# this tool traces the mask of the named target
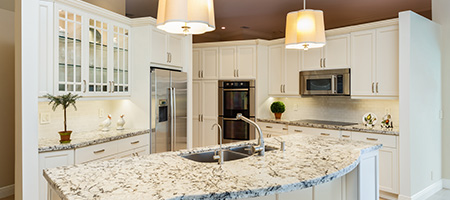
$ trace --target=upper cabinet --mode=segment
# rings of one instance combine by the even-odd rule
[[[269,94],[277,96],[282,95],[282,96],[291,95],[299,96],[299,82],[300,60],[300,50],[285,49],[284,44],[279,44],[277,45],[273,45],[268,47],[269,55]]]
[[[220,47],[219,62],[219,79],[256,79],[256,45],[247,45],[245,46],[238,46],[224,47]]]
[[[398,97],[398,82],[399,76],[398,72],[399,64],[398,58],[399,52],[398,26],[391,26],[364,31],[355,32],[351,34],[351,50],[352,54],[351,71],[351,93],[353,98],[393,98]]]
[[[302,56],[302,63],[301,70],[303,71],[312,70],[329,69],[346,68],[350,68],[350,34],[340,35],[327,37],[326,45],[322,48],[316,48],[303,51]]]
[[[192,52],[193,60],[193,79],[218,79],[218,75],[219,53],[219,48],[215,47],[210,47],[212,48],[199,48],[193,49],[193,54]]]
[[[173,67],[177,67],[181,68],[183,63],[183,38],[184,36],[169,34],[154,27],[152,29],[152,63],[171,66]]]

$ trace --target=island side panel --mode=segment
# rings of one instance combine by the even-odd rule
[[[359,200],[379,200],[379,151],[377,150],[372,152],[364,153],[361,157],[360,163],[357,168],[358,170],[358,175],[359,189],[358,194]]]

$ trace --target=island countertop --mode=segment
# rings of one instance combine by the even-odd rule
[[[368,143],[304,135],[300,134],[294,134],[279,137],[277,138],[286,141],[286,151],[272,151],[266,152],[265,156],[255,156],[233,161],[227,161],[221,166],[216,163],[198,163],[179,156],[187,154],[207,151],[218,148],[218,146],[207,147],[173,152],[160,153],[143,156],[69,166],[44,170],[44,176],[54,191],[63,199],[73,200],[78,199],[151,199],[231,199],[255,197],[291,191],[310,187],[330,181],[345,175],[359,165],[361,155],[378,150],[381,146]],[[267,146],[278,147],[280,143],[273,138],[269,138],[265,140]],[[225,148],[250,144],[255,141],[226,144]]]

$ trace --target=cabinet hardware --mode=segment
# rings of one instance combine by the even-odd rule
[[[199,113],[198,117],[198,121],[201,122],[201,115]]]
[[[115,91],[114,89],[115,85],[115,82],[114,81],[110,81],[112,82],[112,93],[116,92]]]
[[[283,93],[286,93],[285,86],[285,84],[283,84]]]
[[[166,62],[169,63],[169,53],[167,51],[167,57]]]
[[[304,132],[301,130],[293,130],[296,132]]]
[[[131,144],[137,144],[141,141],[133,141],[135,142],[131,142]]]
[[[273,136],[271,134],[267,134],[267,138],[269,138]]]
[[[234,69],[234,77],[236,77],[236,69]]]
[[[319,135],[328,136],[331,134],[327,133],[322,133]]]
[[[86,80],[83,80],[84,88],[83,93],[86,93],[87,87]]]
[[[326,68],[326,58],[323,58],[323,68]]]
[[[342,135],[342,137],[346,138],[350,138],[350,136],[348,135]]]
[[[136,152],[135,154],[133,151],[132,156],[136,156]]]
[[[139,156],[139,153],[137,152],[136,151],[135,156]]]
[[[94,151],[93,153],[95,154],[105,152],[105,149],[101,149],[101,150]]]
[[[288,130],[288,128],[282,128],[282,130]]]
[[[239,77],[239,69],[236,70],[237,74],[237,77]]]
[[[203,117],[203,113],[201,116],[201,122],[205,121],[204,120]]]
[[[108,92],[111,93],[112,87],[111,81],[109,81],[109,87],[110,85],[109,90]]]
[[[379,92],[378,87],[379,83],[377,81],[376,86],[376,93],[378,93]]]
[[[198,73],[198,78],[201,78],[201,70],[199,70]]]
[[[169,53],[169,63],[171,63],[172,59],[172,55],[173,54]]]
[[[374,81],[372,84],[372,93],[376,93],[374,91]]]
[[[271,126],[266,126],[266,128],[274,128]]]
[[[374,141],[378,141],[378,139],[376,138],[366,138],[367,140]]]
[[[320,62],[320,68],[324,67],[323,66],[323,59],[321,57]]]
[[[202,69],[201,72],[201,78],[204,78],[204,74]]]

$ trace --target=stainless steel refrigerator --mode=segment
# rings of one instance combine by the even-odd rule
[[[187,74],[183,72],[169,70],[156,68],[151,68],[151,76],[150,80],[151,84],[150,103],[151,114],[150,118],[151,136],[151,153],[156,153],[170,151],[176,151],[182,149],[186,149],[187,145]]]

